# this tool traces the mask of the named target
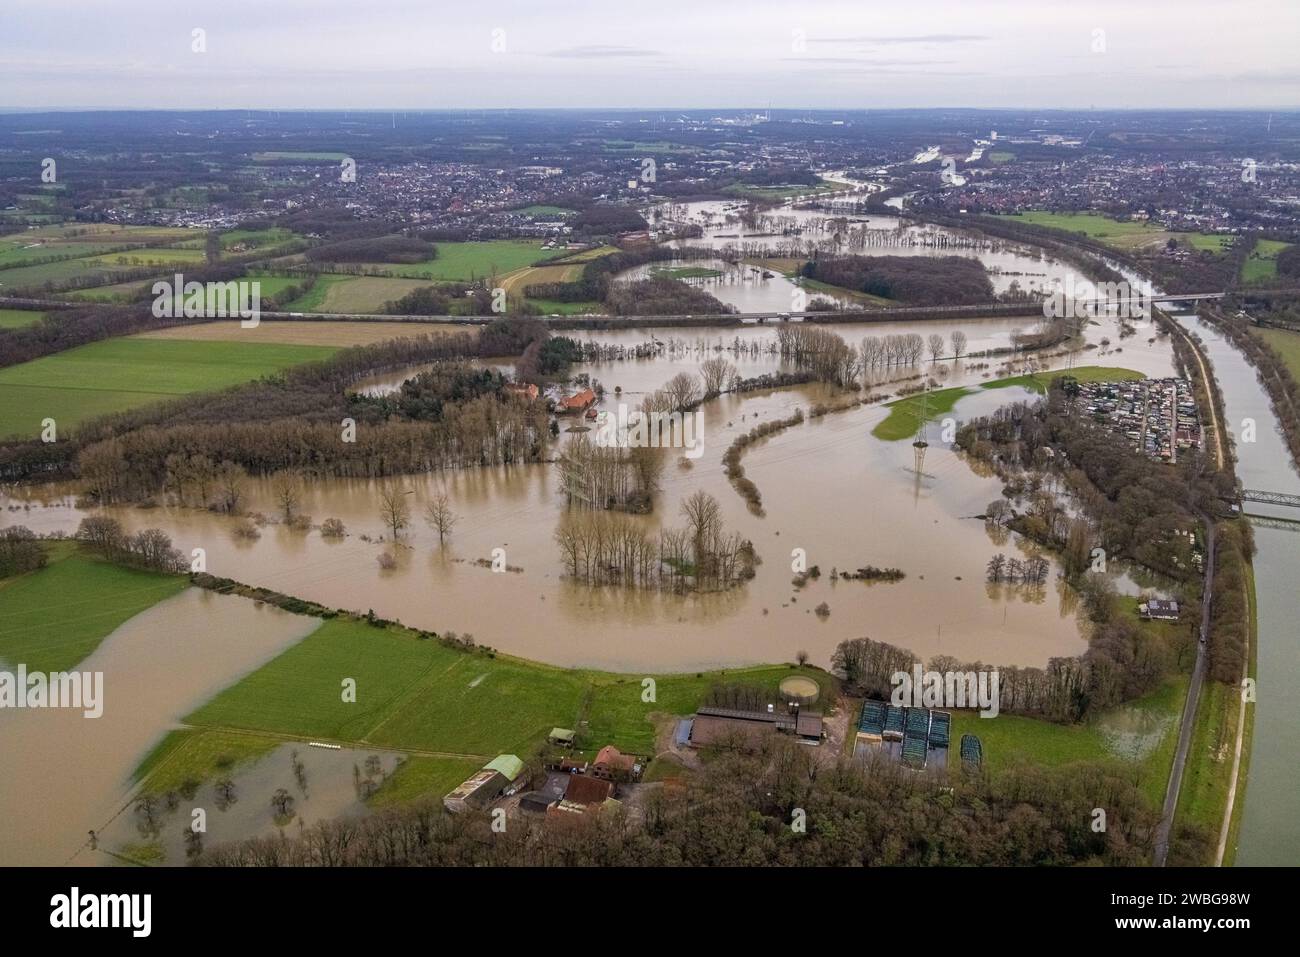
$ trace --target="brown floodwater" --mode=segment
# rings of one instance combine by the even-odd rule
[[[681,524],[680,504],[699,488],[719,499],[727,526],[753,541],[762,562],[753,581],[728,593],[685,596],[580,585],[564,579],[553,537],[564,507],[554,466],[538,464],[394,479],[410,493],[414,521],[397,546],[384,541],[377,481],[317,480],[306,492],[302,509],[318,523],[331,516],[345,522],[349,535],[340,541],[270,523],[256,542],[237,538],[231,518],[174,507],[111,509],[131,529],[162,527],[183,551],[205,548],[209,572],[338,607],[399,619],[412,626],[471,633],[480,644],[551,663],[636,671],[675,671],[792,659],[800,649],[825,666],[838,641],[865,635],[907,646],[926,657],[940,652],[991,663],[1041,665],[1053,656],[1079,653],[1085,642],[1073,606],[1054,586],[1037,591],[986,589],[983,568],[992,554],[1020,547],[994,540],[976,515],[1001,494],[997,480],[976,474],[945,442],[943,422],[933,424],[922,477],[914,475],[911,443],[880,441],[869,434],[888,410],[874,404],[808,421],[750,447],[744,466],[763,494],[766,517],[753,516],[725,477],[720,459],[736,435],[831,396],[823,386],[723,396],[702,406],[703,454],[687,468],[671,449],[654,513],[641,519],[650,530]],[[603,408],[631,405],[679,371],[691,371],[737,337],[771,341],[774,330],[748,326],[738,330],[625,330],[590,334],[607,343],[635,344],[652,335],[676,345],[664,358],[597,362],[578,367],[607,385]],[[1116,347],[1020,360],[1008,369],[1003,360],[923,362],[916,370],[894,370],[895,378],[923,373],[944,385],[970,386],[1032,365],[1115,364],[1162,376],[1172,371],[1169,343],[1140,333]],[[68,498],[24,509],[10,498],[10,523],[26,523],[37,531],[74,530],[81,516]],[[420,518],[426,502],[445,488],[460,519],[445,547]],[[960,421],[1030,395],[1020,389],[976,390],[944,418]],[[897,583],[828,582],[830,568],[853,569],[867,564],[900,567],[908,577]],[[799,547],[824,576],[801,590],[792,587],[792,550]],[[1006,319],[962,324],[973,341],[995,343],[1010,333]],[[785,368],[779,356],[742,353],[736,362],[746,376]],[[276,516],[268,481],[252,484],[249,509]],[[835,327],[849,342],[907,324]],[[492,559],[496,548],[516,571],[495,572],[475,562]],[[384,552],[397,558],[393,570],[378,566]],[[1102,320],[1089,335],[1100,337],[1114,321]],[[824,601],[831,611],[824,621],[812,613]]]
[[[92,829],[99,830],[120,811],[133,786],[128,777],[148,753],[182,717],[319,626],[319,621],[248,601],[191,588],[135,616],[114,631],[76,670],[103,673],[103,714],[90,720],[79,710],[0,710],[0,767],[4,773],[0,791],[0,865],[62,865],[72,860]]]
[[[218,792],[215,781],[204,782],[190,799],[179,795],[174,809],[161,808],[150,823],[131,806],[99,832],[96,851],[84,846],[75,863],[115,864],[124,859],[139,859],[141,846],[155,848],[158,857],[151,862],[175,866],[187,863],[185,830],[192,825],[194,809],[203,809],[206,828],[202,844],[206,848],[254,837],[283,833],[295,836],[300,828],[343,817],[358,817],[368,813],[364,788],[377,787],[394,772],[403,756],[391,751],[350,749],[321,749],[298,743],[284,743],[255,761],[242,765],[228,775],[234,787],[228,798]],[[293,801],[287,817],[279,819],[270,799],[279,788],[288,792]],[[295,756],[302,772],[294,770]]]

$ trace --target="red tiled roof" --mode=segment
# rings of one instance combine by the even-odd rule
[[[564,409],[580,409],[585,407],[596,401],[595,393],[588,388],[562,400],[561,405]]]
[[[582,804],[600,804],[612,796],[613,786],[609,781],[585,775],[578,775],[574,774],[571,778],[566,788],[564,797],[566,801]]]
[[[627,771],[631,771],[636,762],[634,757],[630,755],[625,755],[612,745],[605,745],[598,753],[593,763],[596,766],[607,766]]]

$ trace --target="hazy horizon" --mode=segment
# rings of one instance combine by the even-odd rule
[[[1136,5],[1115,0],[1056,9],[1020,0],[975,5],[948,0],[901,8],[828,0],[794,3],[666,0],[642,12],[584,0],[559,5],[508,0],[474,9],[441,9],[422,1],[279,0],[273,7],[247,0],[199,0],[181,11],[160,0],[120,0],[105,10],[71,0],[10,0],[0,16],[6,111],[138,109],[180,110],[701,109],[1288,109],[1300,104],[1300,71],[1294,67],[1289,40],[1300,33],[1300,5],[1268,0],[1232,6],[1200,0]]]

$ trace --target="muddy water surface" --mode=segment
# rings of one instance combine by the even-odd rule
[[[84,843],[91,829],[99,829],[119,811],[133,786],[128,777],[155,744],[189,712],[317,627],[320,622],[236,597],[222,596],[192,588],[151,608],[124,623],[78,666],[78,671],[103,672],[103,715],[93,720],[74,710],[0,710],[0,865],[55,865],[67,863]]]

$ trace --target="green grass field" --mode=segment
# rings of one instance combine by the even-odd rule
[[[884,441],[898,441],[914,436],[920,422],[923,400],[926,407],[926,419],[931,422],[951,411],[960,399],[975,392],[974,388],[954,387],[946,389],[931,391],[925,399],[919,394],[892,401],[886,404],[890,414],[873,428],[872,435]],[[1081,382],[1128,381],[1146,378],[1143,374],[1128,369],[1092,366],[1000,379],[981,384],[982,389],[994,389],[1019,386],[1044,395],[1052,378],[1064,375],[1072,375]]]
[[[320,312],[342,314],[380,314],[386,305],[417,289],[436,284],[426,280],[416,279],[365,276],[320,275],[312,289],[288,305],[288,312]]]
[[[562,218],[577,212],[574,209],[549,205],[531,205],[513,211],[526,215],[536,217],[553,217]]]
[[[0,580],[0,658],[11,665],[26,664],[30,671],[56,671],[70,669],[92,652],[108,634],[136,614],[184,589],[188,582],[182,577],[124,568],[78,553],[70,543],[61,543],[53,548],[50,562],[45,568],[10,579]]]
[[[655,267],[651,269],[651,275],[656,278],[682,279],[703,278],[716,278],[723,275],[722,271],[706,267],[692,266],[685,266],[681,267]]]
[[[537,307],[545,315],[578,315],[590,313],[600,314],[607,310],[602,302],[563,302],[550,300],[528,299],[527,302]]]
[[[824,194],[849,189],[845,185],[820,178],[816,184],[796,184],[768,187],[762,187],[736,183],[724,188],[722,192],[740,197],[768,201],[782,201],[800,196]]]
[[[22,328],[37,323],[46,313],[34,311],[11,309],[0,309],[0,329],[13,329]]]
[[[1234,237],[1229,235],[1167,231],[1158,223],[1136,220],[1117,220],[1099,213],[1030,211],[1007,216],[1030,224],[1075,233],[1081,233],[1092,239],[1122,250],[1152,249],[1166,243],[1170,238],[1198,250],[1221,253],[1232,244]]]
[[[282,742],[276,738],[235,732],[214,731],[186,728],[169,732],[151,751],[136,771],[134,779],[144,782],[144,790],[149,793],[163,793],[176,789],[189,782],[199,782],[227,772],[241,764],[256,760],[270,753]]]
[[[184,719],[188,725],[209,730],[283,734],[414,752],[413,759],[454,760],[456,771],[416,762],[399,775],[420,780],[444,773],[456,784],[456,774],[501,753],[530,754],[554,726],[580,728],[591,750],[612,743],[624,751],[645,755],[654,754],[657,717],[692,713],[714,681],[775,684],[794,672],[814,677],[829,695],[831,679],[823,672],[777,665],[722,672],[655,676],[655,701],[643,701],[643,677],[558,668],[513,658],[468,653],[398,628],[378,628],[357,620],[336,618]],[[342,701],[341,684],[348,677],[356,682],[356,703]],[[402,788],[426,788],[418,782]]]
[[[436,257],[428,262],[414,264],[376,263],[367,264],[372,268],[394,277],[448,281],[466,281],[488,277],[494,270],[499,278],[510,272],[539,262],[560,258],[566,254],[564,250],[543,250],[539,242],[522,240],[494,240],[484,242],[436,243]]]
[[[1280,353],[1288,368],[1294,376],[1300,377],[1300,333],[1284,329],[1268,328],[1256,328],[1251,330],[1253,334],[1258,336]]]
[[[1242,265],[1241,278],[1243,282],[1253,283],[1275,279],[1277,275],[1277,256],[1292,244],[1274,240],[1260,238]]]
[[[38,435],[43,418],[52,417],[63,432],[99,415],[120,411],[172,396],[219,389],[252,380],[297,364],[326,358],[335,351],[332,347],[284,345],[254,342],[212,342],[134,338],[101,341],[0,370],[0,435]]]
[[[480,769],[483,763],[477,760],[454,758],[435,758],[420,756],[408,756],[386,780],[368,802],[369,806],[378,808],[406,804],[425,798],[441,798]]]
[[[1017,715],[1000,714],[992,719],[981,718],[976,711],[954,711],[951,737],[953,750],[949,757],[956,761],[961,736],[970,732],[981,739],[986,769],[993,773],[1023,764],[1056,766],[1085,761],[1119,760],[1133,763],[1138,772],[1140,788],[1152,808],[1161,806],[1176,747],[1178,722],[1187,686],[1186,676],[1180,676],[1145,696],[1102,715],[1088,724],[1064,725]],[[1120,731],[1134,726],[1146,728],[1146,733],[1134,736]],[[1138,738],[1142,746],[1136,750],[1129,750]]]

